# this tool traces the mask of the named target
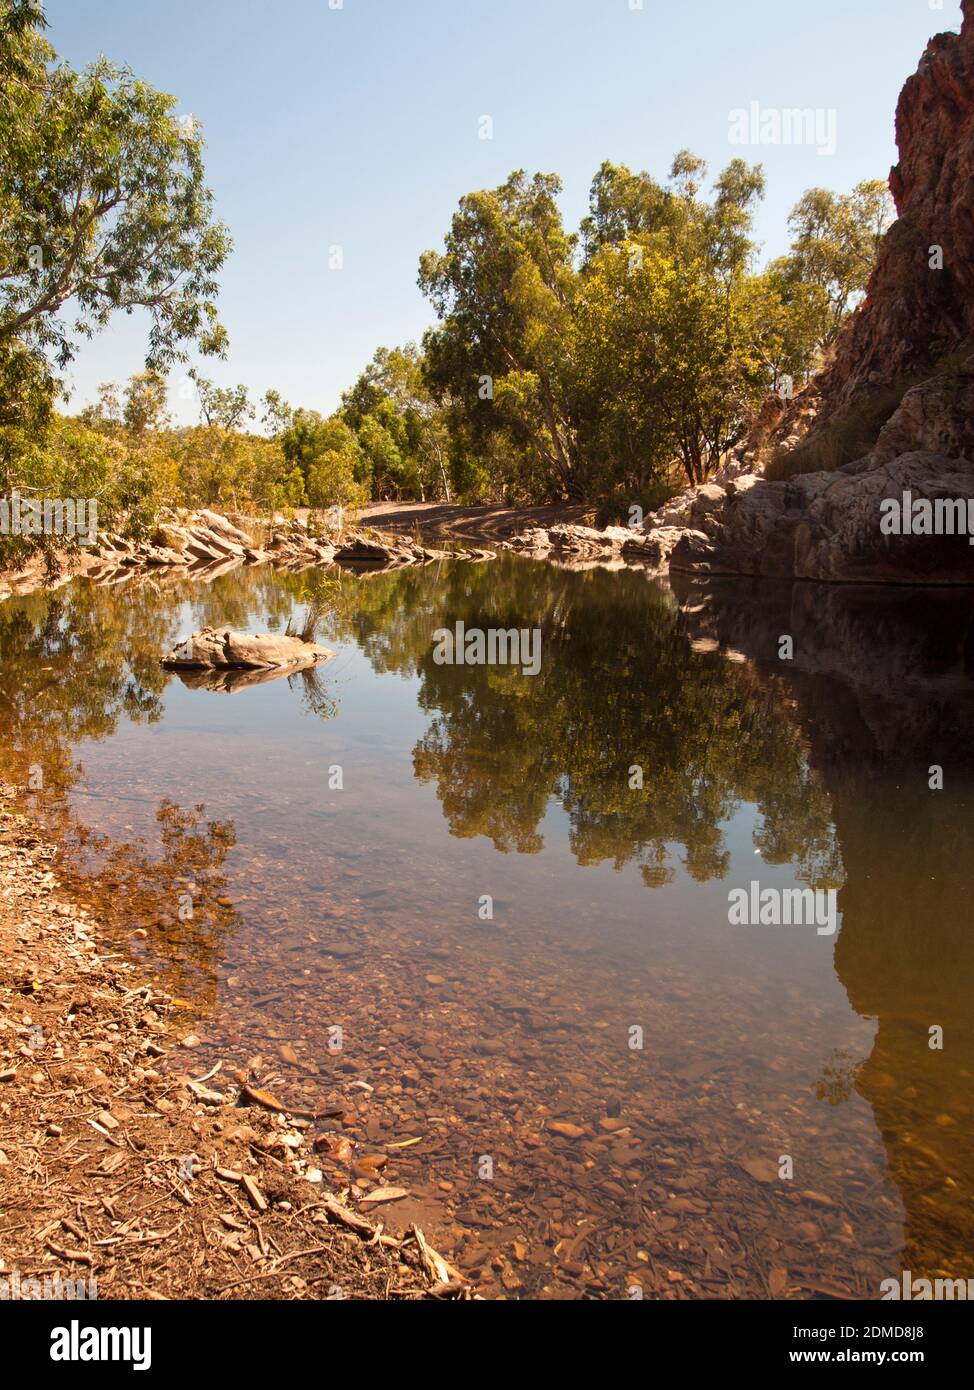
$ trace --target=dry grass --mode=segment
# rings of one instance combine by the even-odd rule
[[[793,449],[776,453],[768,463],[765,475],[769,481],[783,481],[799,475],[823,471],[831,472],[866,455],[875,444],[880,432],[896,410],[912,381],[902,380],[880,389],[850,406],[803,440]]]

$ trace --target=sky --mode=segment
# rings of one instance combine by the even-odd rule
[[[418,340],[434,316],[415,283],[420,252],[441,245],[461,195],[498,184],[515,168],[561,175],[565,221],[573,229],[585,213],[592,176],[605,158],[666,178],[674,152],[687,147],[707,160],[713,175],[735,156],[764,164],[769,189],[755,225],[764,260],[787,249],[787,214],[808,186],[848,190],[865,178],[885,177],[895,159],[894,114],[898,94],[932,34],[960,26],[959,0],[533,0],[48,0],[49,39],[75,67],[104,54],[178,99],[177,112],[203,123],[208,180],[235,247],[221,274],[220,314],[231,336],[228,359],[196,364],[219,384],[245,383],[256,398],[274,386],[293,404],[330,412],[378,347]],[[137,315],[118,318],[95,339],[82,344],[69,375],[74,409],[94,398],[99,382],[124,380],[143,367],[147,324]],[[801,108],[819,112],[819,136],[812,142],[742,144],[731,112],[753,110]],[[171,379],[171,408],[182,424],[196,420],[195,396],[179,367]],[[330,269],[332,247],[341,247],[342,269]]]

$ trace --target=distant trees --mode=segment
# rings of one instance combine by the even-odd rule
[[[499,431],[509,440],[515,455],[526,451],[539,475],[540,491],[581,492],[580,461],[573,409],[573,309],[578,280],[575,264],[576,238],[565,233],[556,199],[562,185],[555,175],[536,175],[530,180],[519,170],[496,190],[470,194],[461,200],[442,253],[426,252],[421,259],[419,282],[441,322],[424,337],[427,377],[437,396],[451,398],[474,440]]]
[[[366,504],[370,498],[368,462],[355,435],[346,422],[337,416],[327,420],[315,411],[299,410],[293,413],[292,422],[280,437],[284,457],[293,469],[292,477],[299,474],[303,482],[304,501],[313,506],[341,505],[358,506]]]
[[[632,503],[655,508],[684,480],[702,483],[744,433],[764,394],[804,380],[820,361],[862,294],[890,214],[890,199],[881,183],[862,183],[848,196],[810,189],[791,214],[792,249],[759,272],[751,224],[765,185],[761,169],[733,159],[704,193],[708,175],[704,161],[685,150],[675,156],[666,182],[606,161],[593,179],[589,212],[575,235],[562,226],[557,177],[516,172],[499,187],[463,197],[441,250],[422,255],[419,280],[438,318],[420,345],[378,349],[330,416],[289,404],[277,390],[267,390],[258,412],[243,385],[220,387],[193,369],[202,423],[193,429],[167,429],[164,377],[151,365],[122,391],[110,388],[84,418],[151,476],[142,492],[176,501],[281,507],[362,506],[372,498],[540,501],[566,497],[599,500],[605,515],[625,515]],[[259,413],[262,434],[250,432]]]
[[[250,401],[246,386],[241,384],[234,387],[220,388],[192,369],[188,376],[195,382],[203,418],[207,426],[214,426],[227,431],[235,430],[245,421],[254,418],[256,412]]]
[[[597,178],[593,200],[597,206],[625,201],[630,232],[619,242],[588,234],[589,255],[580,274],[575,330],[582,450],[604,493],[622,487],[635,500],[665,478],[671,461],[678,459],[689,483],[703,482],[723,452],[739,439],[756,404],[770,384],[756,349],[760,329],[753,311],[750,228],[753,205],[764,190],[761,172],[735,160],[718,179],[712,203],[699,199],[699,181],[706,169],[685,151],[673,162],[671,190],[655,190],[647,176],[604,165]],[[631,197],[634,186],[644,189],[638,200]]]
[[[428,494],[451,499],[451,482],[449,468],[450,433],[446,413],[438,406],[424,373],[424,360],[414,343],[395,349],[380,348],[353,386],[344,394],[340,416],[355,433],[370,472],[373,494],[426,498]]]

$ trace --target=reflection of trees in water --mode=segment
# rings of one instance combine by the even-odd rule
[[[637,862],[648,885],[667,881],[673,844],[682,845],[688,871],[700,880],[725,875],[729,859],[723,825],[741,802],[755,802],[764,819],[757,841],[767,862],[797,862],[801,876],[823,887],[840,881],[841,869],[831,828],[828,800],[808,768],[803,742],[776,689],[716,656],[690,654],[678,611],[661,589],[637,574],[574,573],[505,556],[488,565],[455,565],[372,576],[354,590],[338,621],[343,635],[357,639],[377,669],[420,675],[420,703],[434,715],[413,756],[416,775],[435,784],[451,831],[458,836],[486,835],[500,851],[538,852],[544,843],[538,829],[553,796],[569,814],[571,846],[580,864]],[[542,633],[541,671],[528,677],[511,667],[435,665],[433,631],[459,622],[470,628],[539,628]],[[642,767],[643,788],[630,788],[630,768]]]
[[[276,574],[265,569],[235,571],[206,585],[173,576],[110,588],[78,580],[55,591],[6,600],[0,607],[0,739],[10,776],[27,783],[27,768],[37,763],[43,771],[45,788],[57,794],[75,783],[80,771],[71,765],[72,744],[111,736],[123,722],[150,723],[161,717],[163,692],[172,675],[158,664],[185,624],[184,609],[188,607],[193,627],[222,623],[245,629],[259,622],[262,627],[279,630],[317,594],[316,580],[303,575]],[[299,685],[307,709],[330,716],[335,712],[320,684]]]
[[[84,739],[101,739],[113,733],[121,721],[151,722],[159,717],[166,674],[158,666],[160,650],[171,625],[171,614],[155,603],[122,604],[106,591],[89,584],[73,584],[50,594],[38,594],[0,604],[0,741],[14,776],[26,780],[26,767],[37,763],[43,769],[45,786],[53,788],[68,786],[77,775],[70,765],[71,747]]]
[[[974,934],[969,927],[974,871],[974,705],[970,680],[974,598],[960,594],[880,594],[812,586],[727,585],[680,610],[663,591],[638,574],[574,573],[505,556],[488,565],[447,564],[341,580],[329,629],[360,644],[376,670],[418,676],[429,727],[413,752],[417,776],[435,785],[452,834],[488,836],[500,850],[539,851],[541,822],[553,797],[565,806],[573,851],[580,863],[638,864],[647,885],[672,875],[672,845],[680,844],[690,873],[705,879],[727,870],[723,824],[741,802],[754,803],[763,817],[755,840],[765,862],[797,864],[801,877],[822,887],[844,880],[835,964],[855,1010],[878,1021],[874,1048],[864,1063],[838,1055],[823,1062],[820,1098],[839,1104],[854,1091],[871,1103],[907,1213],[905,1252],[891,1239],[890,1266],[967,1275],[974,1241]],[[102,917],[149,931],[143,947],[174,993],[210,999],[222,940],[237,922],[232,908],[218,903],[234,827],[165,802],[157,812],[161,850],[153,855],[142,841],[112,843],[71,820],[62,794],[80,775],[71,751],[80,741],[108,737],[124,722],[158,719],[167,675],[157,662],[181,628],[217,623],[282,629],[297,606],[316,597],[315,576],[237,570],[204,587],[180,580],[117,592],[82,583],[0,605],[0,741],[13,779],[37,762],[44,768],[47,813],[63,818],[68,865]],[[532,678],[507,668],[436,666],[432,632],[460,620],[468,627],[541,627],[542,671]],[[755,660],[732,666],[718,652],[690,654],[687,638],[707,636]],[[190,880],[200,885],[191,921],[179,921],[177,893]],[[795,637],[796,659],[788,676],[774,655],[783,632]],[[946,790],[928,791],[927,767],[944,764]],[[310,707],[329,713],[327,686],[306,692]],[[946,1032],[943,1052],[929,1049],[928,1028],[939,1023]],[[629,790],[631,765],[643,768],[644,788]]]
[[[945,1270],[962,1277],[974,1276],[971,1252],[974,1247],[974,938],[970,925],[974,888],[974,765],[964,775],[955,764],[946,790],[931,794],[909,748],[900,766],[888,763],[881,775],[843,776],[836,787],[836,819],[850,878],[842,894],[843,928],[835,946],[835,965],[855,1010],[878,1021],[872,1052],[857,1074],[856,1089],[872,1106],[886,1147],[890,1171],[907,1208],[903,1266],[919,1274]],[[930,1027],[944,1028],[943,1051],[930,1048]]]
[[[169,799],[162,799],[154,816],[159,828],[159,851],[153,851],[143,839],[124,841],[97,834],[65,813],[62,822],[62,861],[58,873],[94,910],[102,927],[129,935],[136,928],[146,931],[138,951],[167,990],[204,1008],[215,1003],[218,968],[230,933],[238,927],[241,919],[226,895],[227,880],[220,870],[237,839],[233,822],[207,819],[204,804],[185,810]]]
[[[226,884],[219,870],[236,840],[232,823],[206,819],[203,805],[186,811],[166,800],[158,807],[159,851],[156,855],[144,841],[118,841],[96,833],[75,816],[66,795],[83,777],[83,765],[73,759],[78,743],[111,737],[124,722],[151,723],[161,718],[164,688],[172,676],[159,665],[161,654],[173,644],[188,605],[195,626],[222,621],[245,628],[257,619],[280,630],[295,615],[313,587],[303,575],[273,575],[266,571],[239,571],[204,586],[174,576],[115,589],[78,581],[54,591],[9,600],[0,607],[0,741],[8,780],[36,787],[31,804],[57,829],[62,851],[58,874],[90,903],[103,924],[129,934],[137,926],[148,932],[140,947],[167,988],[200,1004],[212,1003],[223,940],[239,919],[231,906],[216,902]],[[335,709],[322,681],[300,679],[300,695],[309,711],[329,717]],[[179,893],[194,884],[192,917],[180,918]],[[42,780],[38,788],[29,769],[40,769]]]
[[[970,928],[974,880],[974,597],[961,591],[924,593],[727,584],[675,613],[660,590],[637,575],[584,574],[505,562],[449,572],[442,587],[425,571],[374,577],[344,622],[379,669],[419,673],[422,703],[435,714],[414,755],[417,775],[434,782],[454,834],[487,834],[500,849],[536,850],[548,797],[559,796],[569,814],[572,845],[581,863],[637,861],[648,884],[670,875],[668,844],[682,843],[690,871],[701,877],[722,873],[727,858],[720,826],[739,800],[757,804],[763,819],[755,840],[765,862],[794,862],[805,879],[821,886],[840,884],[843,927],[834,947],[837,972],[857,1013],[878,1020],[874,1047],[865,1061],[837,1054],[824,1062],[818,1097],[837,1105],[857,1093],[871,1104],[907,1214],[902,1252],[891,1230],[889,1273],[970,1275],[974,1232],[974,933]],[[544,626],[543,665],[537,678],[486,667],[437,667],[432,661],[432,631],[461,619],[469,627]],[[710,637],[754,659],[747,665],[729,665],[721,654],[688,658],[685,635]],[[775,655],[784,632],[795,637],[796,659],[786,676]],[[929,791],[928,768],[945,766],[945,791]],[[644,793],[627,789],[631,764],[644,766]],[[928,1029],[939,1022],[945,1029],[944,1051],[930,1049]]]

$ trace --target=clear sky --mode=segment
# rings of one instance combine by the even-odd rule
[[[592,175],[605,158],[665,177],[674,151],[687,146],[717,169],[737,155],[765,164],[769,190],[757,224],[766,257],[785,249],[787,214],[805,188],[819,184],[846,191],[863,178],[884,177],[895,158],[893,117],[897,95],[932,33],[960,26],[959,0],[641,0],[544,0],[325,0],[48,0],[49,38],[75,66],[103,53],[179,99],[178,109],[203,123],[209,181],[236,245],[222,275],[221,314],[232,338],[228,360],[202,369],[221,383],[244,381],[256,396],[274,385],[294,404],[330,411],[377,347],[418,339],[432,315],[415,284],[420,251],[440,246],[459,196],[498,183],[514,168],[557,172],[564,180],[563,210],[571,227],[584,215]],[[767,108],[807,108],[835,113],[835,153],[820,153],[814,145],[732,145],[728,113],[754,103]],[[142,367],[144,329],[133,315],[81,347],[71,374],[75,405],[92,398],[99,381],[124,379]],[[174,377],[173,406],[182,421],[196,418]],[[328,251],[343,247],[344,268],[328,269]],[[485,115],[493,121],[493,139],[480,138]]]

